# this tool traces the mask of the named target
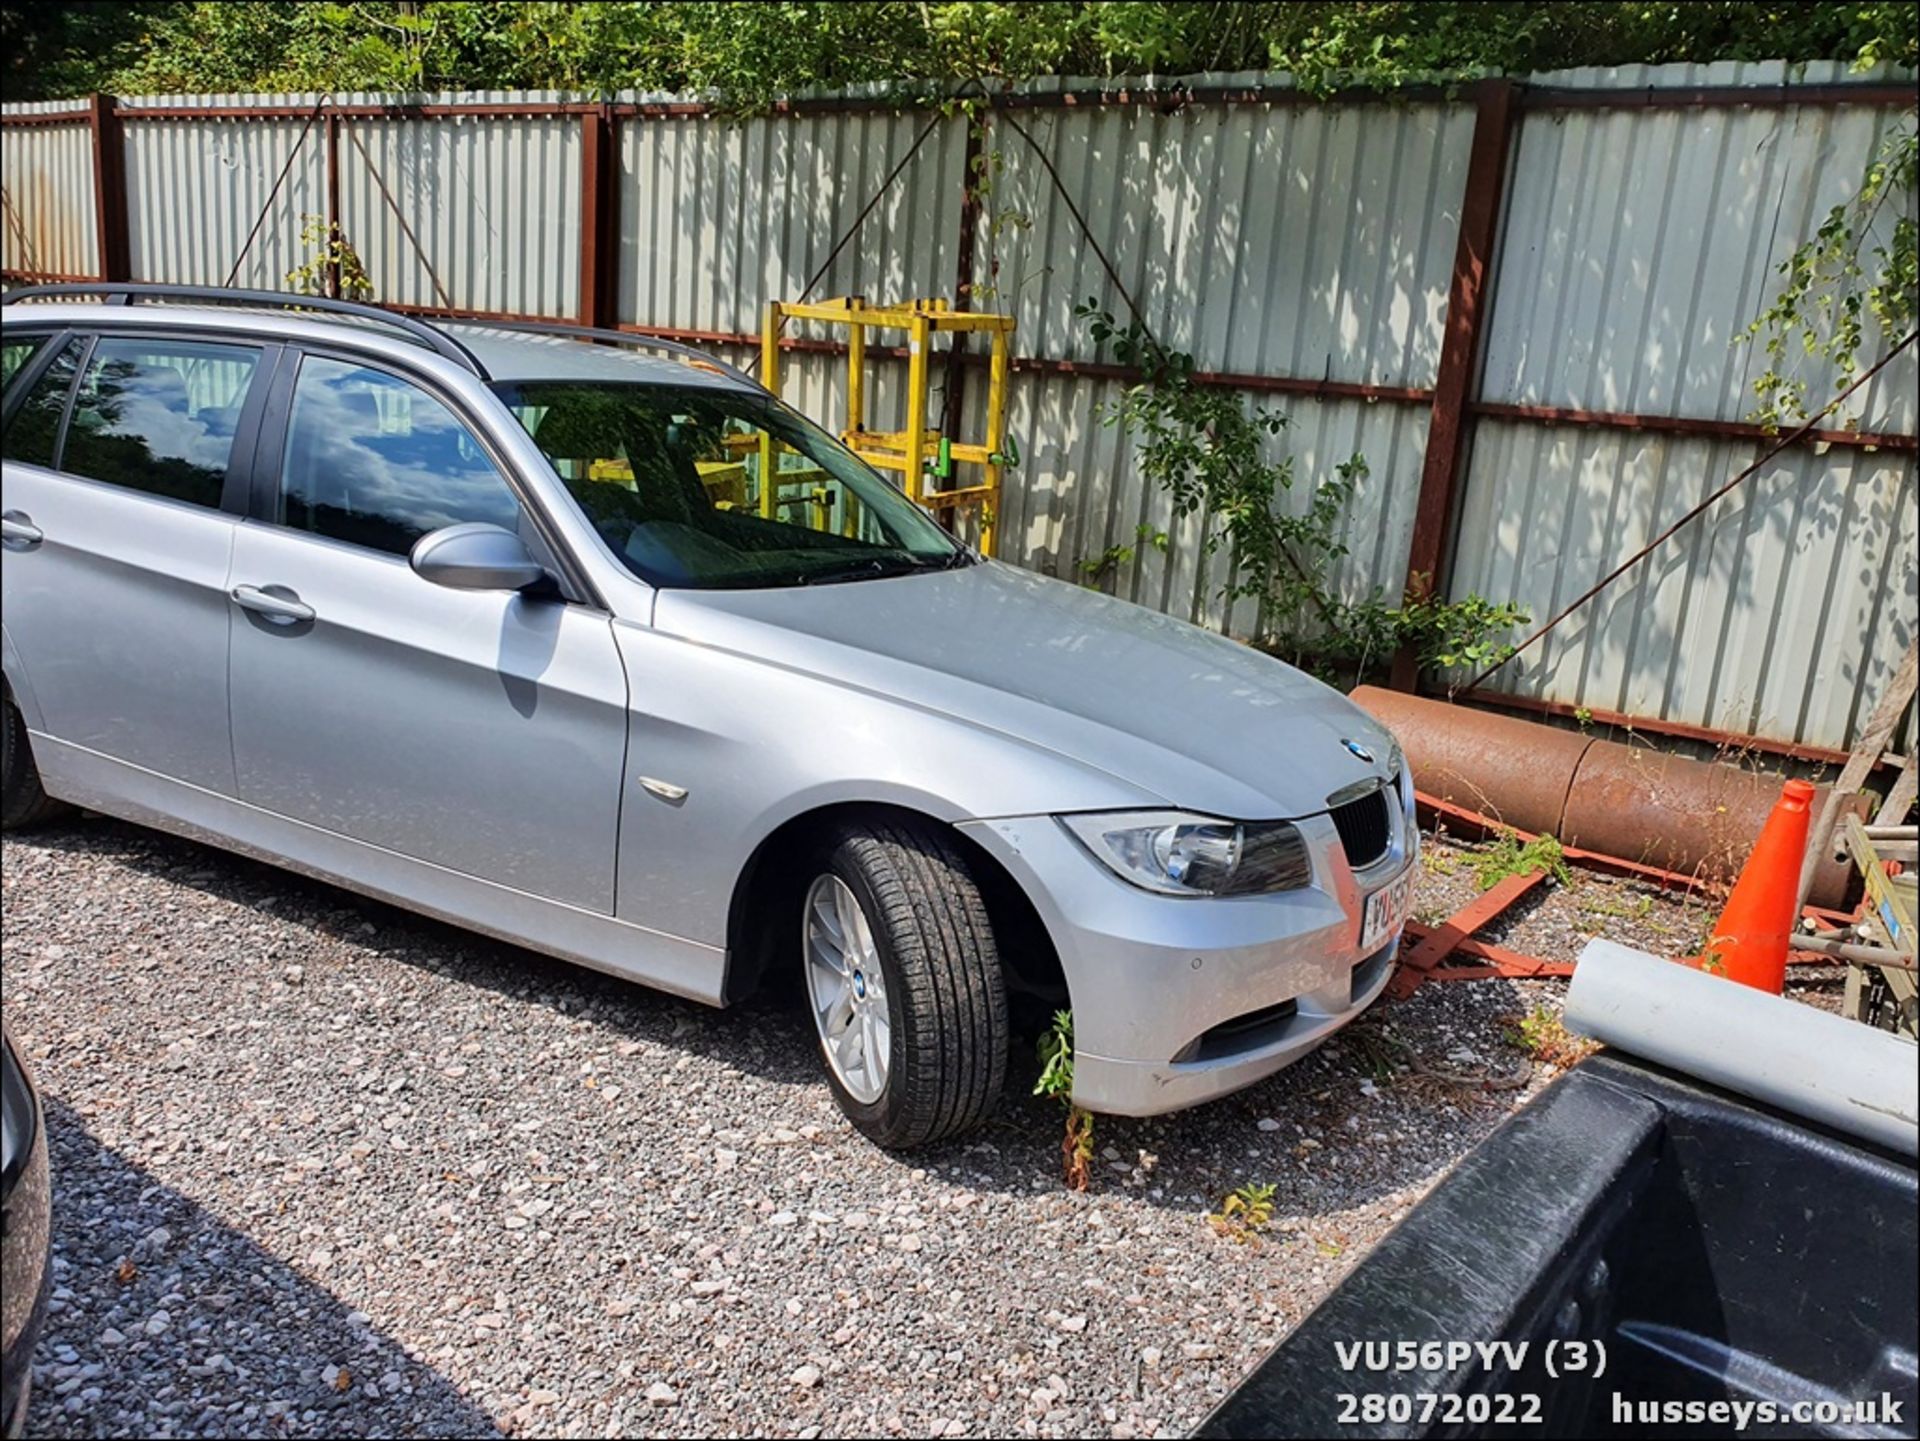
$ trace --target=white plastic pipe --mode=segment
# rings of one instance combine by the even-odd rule
[[[1920,1155],[1920,1048],[1899,1036],[1609,941],[1595,938],[1581,952],[1563,1012],[1567,1027],[1631,1054],[1909,1156]]]

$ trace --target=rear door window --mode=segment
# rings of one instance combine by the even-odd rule
[[[288,527],[394,555],[406,555],[421,536],[457,522],[489,522],[517,532],[521,516],[517,496],[476,439],[448,407],[421,388],[387,371],[311,354],[303,358],[296,382],[280,482],[279,519]]]
[[[242,406],[259,365],[260,350],[230,344],[105,338],[96,343],[77,393],[60,462],[64,471],[136,491],[211,508],[219,508]]]
[[[4,439],[0,444],[0,453],[6,460],[48,467],[54,466],[61,420],[75,376],[82,341],[71,339],[40,375],[7,423]]]

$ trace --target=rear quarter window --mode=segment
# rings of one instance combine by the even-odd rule
[[[7,423],[0,453],[6,460],[48,467],[54,464],[61,420],[75,375],[81,342],[69,339],[62,351],[40,375]]]
[[[35,335],[6,338],[0,345],[0,392],[10,386],[15,376],[46,340],[47,336]]]

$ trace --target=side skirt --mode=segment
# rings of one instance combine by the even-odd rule
[[[79,806],[229,850],[474,931],[708,1005],[723,1006],[727,951],[555,901],[402,855],[178,781],[37,732],[30,732],[36,762],[47,793]]]

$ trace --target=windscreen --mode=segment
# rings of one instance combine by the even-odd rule
[[[614,554],[649,583],[664,587],[761,588],[860,580],[963,565],[971,558],[928,515],[838,442],[771,398],[709,388],[575,382],[527,382],[495,387]]]

